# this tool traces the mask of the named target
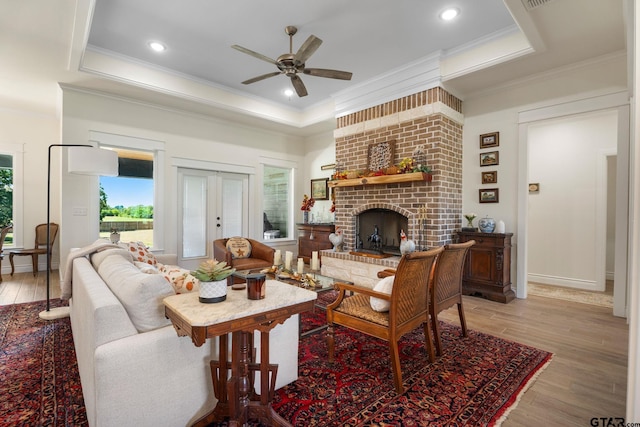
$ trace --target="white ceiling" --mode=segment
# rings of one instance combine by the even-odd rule
[[[567,65],[625,51],[625,32],[621,0],[349,0],[272,0],[268,1],[160,0],[0,0],[3,12],[0,16],[0,108],[52,115],[59,101],[58,84],[115,94],[235,120],[249,117],[253,123],[310,131],[322,123],[333,123],[337,103],[344,103],[369,91],[395,91],[399,85],[407,88],[408,75],[420,81],[437,81],[462,99],[487,88]],[[289,51],[289,40],[283,29],[288,25],[298,26],[298,33],[293,39],[294,53],[312,33],[324,42],[306,63],[307,67],[336,69],[354,72],[351,82],[303,75],[309,96],[285,98],[283,91],[292,84],[282,74],[247,86],[241,81],[276,70],[275,66],[230,48],[235,43],[274,59]],[[447,23],[438,18],[438,12],[452,5],[462,12],[457,20]],[[159,55],[146,47],[149,40],[163,41],[169,48]],[[541,5],[531,8],[529,2]]]

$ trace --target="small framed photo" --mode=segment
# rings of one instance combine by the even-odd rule
[[[494,188],[490,189],[480,189],[479,192],[479,203],[498,203],[499,201],[499,189],[497,188]]]
[[[499,163],[499,152],[497,151],[492,151],[490,152],[480,153],[480,166],[489,166],[498,165]]]
[[[498,147],[499,145],[499,132],[494,132],[492,133],[482,134],[479,139],[480,141],[480,149],[494,147]]]
[[[323,179],[315,179],[311,180],[311,198],[318,200],[329,200],[328,185],[328,178]]]
[[[486,172],[481,172],[482,184],[493,184],[497,183],[497,171],[490,171]]]

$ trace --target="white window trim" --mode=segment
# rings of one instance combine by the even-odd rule
[[[163,251],[165,247],[165,235],[164,231],[165,219],[165,175],[164,171],[165,157],[165,143],[161,141],[122,135],[112,134],[96,131],[90,131],[90,143],[94,143],[99,147],[109,147],[151,152],[154,156],[153,174],[154,186],[154,216],[153,251]]]
[[[281,159],[260,156],[258,160],[259,162],[259,174],[258,185],[260,189],[264,189],[264,170],[265,166],[279,167],[290,170],[289,200],[291,201],[288,208],[289,220],[287,234],[290,237],[265,240],[262,239],[263,242],[267,242],[271,245],[284,242],[296,241],[295,234],[295,213],[294,209],[295,179],[298,165],[297,162]],[[263,191],[259,191],[260,196],[258,201],[261,211],[263,208]]]
[[[0,143],[0,153],[13,156],[13,243],[5,247],[24,247],[24,155],[24,144],[18,143]]]

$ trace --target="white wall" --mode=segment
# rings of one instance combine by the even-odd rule
[[[163,247],[159,248],[166,253],[175,253],[177,249],[177,167],[171,165],[175,159],[188,159],[252,168],[258,173],[261,159],[270,158],[292,162],[297,166],[295,188],[301,188],[309,183],[304,178],[304,141],[299,138],[223,121],[123,100],[65,89],[63,100],[63,142],[68,143],[87,143],[90,130],[164,142],[165,148],[165,164],[161,165],[165,175],[164,206],[155,207],[164,214]],[[61,206],[55,206],[55,216],[60,217],[61,227],[60,249],[63,263],[70,248],[83,246],[95,241],[97,234],[97,219],[98,194],[97,178],[64,174],[63,179]],[[253,209],[250,221],[249,236],[262,239],[262,219],[260,179],[253,179],[254,187],[249,189],[250,205]],[[72,216],[71,207],[87,207],[88,213],[87,217]],[[287,250],[295,249],[296,241],[283,242]]]
[[[14,232],[22,237],[21,241],[16,242],[19,246],[32,248],[35,240],[35,225],[46,222],[47,190],[47,154],[49,145],[59,143],[60,125],[58,119],[54,116],[48,116],[8,110],[0,110],[0,143],[7,144],[21,144],[24,148],[24,178],[23,213],[14,213]],[[31,271],[31,257],[15,257],[16,272]],[[2,273],[7,274],[11,271],[8,258],[6,255],[2,267]],[[39,270],[44,270],[47,260],[42,256],[39,261]],[[53,254],[54,264],[58,257],[58,252],[56,247]],[[5,246],[5,253],[9,247]]]
[[[303,185],[300,191],[295,192],[301,196],[297,199],[296,210],[296,218],[300,223],[302,219],[301,213],[299,208],[302,200],[302,194],[310,194],[310,179],[330,178],[331,174],[334,173],[334,169],[322,170],[321,166],[335,163],[335,140],[332,132],[321,133],[307,139],[306,144],[304,179]],[[311,210],[310,213],[315,222],[333,222],[334,215],[329,211],[332,203],[330,199],[326,201],[317,201]]]
[[[604,241],[600,242],[596,238],[606,235],[606,218],[600,214],[607,201],[605,191],[607,154],[615,153],[617,142],[617,111],[609,111],[590,113],[533,123],[528,128],[528,142],[529,182],[540,184],[540,192],[529,193],[528,246],[528,280],[533,282],[599,291],[604,291],[605,272]]]
[[[497,220],[501,219],[506,223],[506,232],[513,232],[511,278],[513,287],[517,289],[518,283],[517,259],[518,251],[518,199],[520,192],[526,192],[527,188],[518,188],[518,179],[520,167],[520,155],[526,159],[526,153],[519,152],[519,114],[523,111],[529,111],[553,105],[561,105],[577,100],[588,99],[597,95],[623,91],[626,87],[626,64],[624,54],[572,69],[560,70],[556,73],[507,84],[503,87],[470,96],[463,100],[464,113],[465,119],[463,133],[463,213],[474,212],[480,217],[487,215]],[[479,134],[500,131],[500,147],[479,150]],[[500,203],[480,204],[478,200],[478,189],[498,187],[500,191]],[[499,165],[495,167],[479,167],[479,152],[499,150]],[[481,170],[498,170],[498,185],[481,185]]]

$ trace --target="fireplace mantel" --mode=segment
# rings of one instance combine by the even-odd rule
[[[348,179],[344,179],[332,180],[328,182],[328,187],[345,187],[365,185],[376,185],[397,183],[422,181],[431,182],[432,178],[432,174],[420,172],[416,172],[412,173],[408,173],[392,175],[386,175]]]

